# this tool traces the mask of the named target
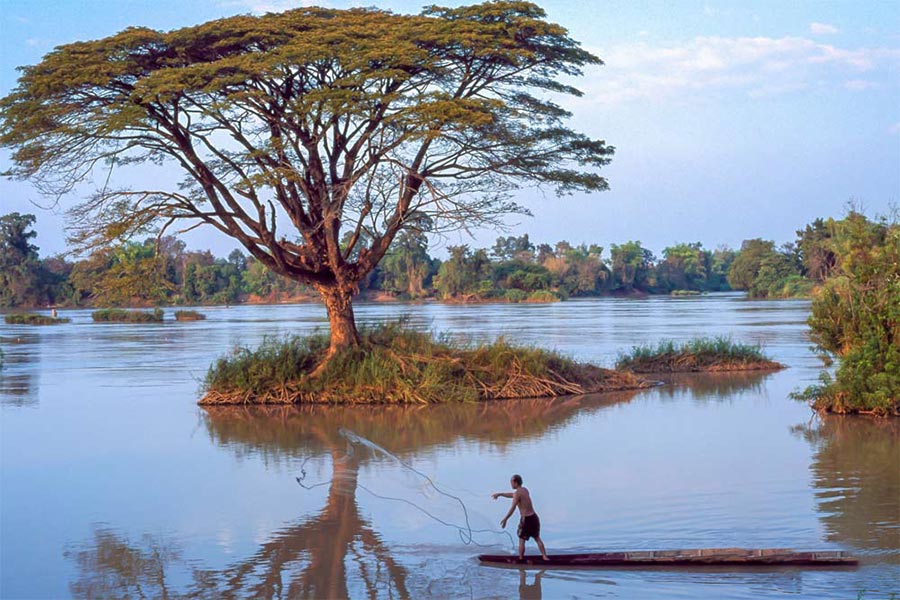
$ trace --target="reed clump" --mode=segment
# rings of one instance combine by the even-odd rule
[[[680,344],[667,339],[655,345],[634,346],[628,354],[620,356],[616,364],[616,368],[638,373],[709,372],[763,370],[779,370],[785,366],[766,357],[759,346],[737,343],[727,337],[716,337],[712,338],[696,338]]]
[[[197,311],[191,310],[178,310],[174,312],[175,319],[178,321],[193,321],[204,320],[206,319],[206,315]]]
[[[163,321],[164,311],[160,308],[156,308],[152,311],[141,311],[127,310],[114,308],[96,310],[92,314],[92,318],[94,322],[114,322],[137,323],[155,323]]]
[[[69,323],[72,319],[51,316],[34,313],[13,313],[5,315],[5,321],[7,324],[24,325],[52,325]]]
[[[333,356],[319,369],[328,349],[328,336],[323,334],[300,337],[267,338],[257,349],[240,348],[216,361],[206,374],[202,404],[289,404],[312,403],[362,404],[426,404],[556,396],[647,387],[649,383],[630,373],[622,373],[574,361],[557,353],[531,347],[513,345],[501,338],[492,343],[479,345],[456,342],[447,337],[409,329],[400,324],[388,324],[362,329],[360,346],[347,349]]]

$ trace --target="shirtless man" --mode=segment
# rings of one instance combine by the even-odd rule
[[[524,558],[525,542],[530,538],[534,538],[544,560],[549,560],[543,543],[540,537],[540,520],[534,509],[528,488],[523,487],[521,476],[517,474],[512,476],[510,483],[515,492],[499,492],[491,494],[494,501],[499,497],[512,498],[512,504],[507,514],[501,521],[501,527],[505,528],[508,520],[512,515],[517,507],[520,514],[520,523],[518,528],[519,546],[518,553],[520,561]]]

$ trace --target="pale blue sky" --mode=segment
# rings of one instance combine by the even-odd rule
[[[586,95],[569,103],[576,127],[617,147],[617,155],[605,172],[612,189],[607,193],[558,199],[526,190],[519,198],[536,216],[511,219],[513,233],[528,232],[533,240],[609,243],[638,239],[655,252],[676,241],[701,241],[710,248],[723,243],[735,247],[744,239],[759,236],[782,242],[792,239],[796,229],[817,216],[839,216],[851,196],[862,201],[870,213],[886,212],[890,204],[900,202],[900,2],[871,0],[865,2],[581,1],[556,0],[540,2],[550,16],[607,63],[591,70],[577,83]],[[106,36],[133,24],[167,30],[233,14],[285,9],[307,3],[285,0],[118,0],[0,0],[0,94],[5,95],[15,83],[15,66],[35,63],[56,44]],[[37,193],[27,184],[1,180],[0,211],[36,212],[42,255],[64,250],[61,212],[36,209]],[[188,237],[189,246],[225,253],[235,245],[215,232],[196,231]],[[374,5],[400,12],[417,12],[426,1],[315,2],[329,6]],[[498,231],[478,231],[474,245],[491,245]],[[77,198],[66,198],[60,206],[70,206]],[[0,155],[0,171],[6,166],[5,155]]]

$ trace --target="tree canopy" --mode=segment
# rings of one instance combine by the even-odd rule
[[[134,26],[105,39],[61,45],[33,66],[22,67],[17,87],[0,102],[0,145],[13,150],[12,176],[32,180],[44,194],[63,195],[94,178],[101,184],[96,192],[72,210],[74,240],[87,246],[177,223],[210,225],[239,241],[259,261],[272,271],[316,286],[332,312],[353,318],[348,298],[360,280],[376,266],[412,215],[426,215],[435,232],[491,224],[523,208],[511,201],[510,191],[525,184],[551,185],[558,194],[606,189],[607,181],[596,172],[609,161],[613,148],[564,126],[569,114],[553,98],[581,93],[564,80],[601,61],[581,48],[561,26],[546,21],[544,10],[529,2],[498,1],[454,8],[429,6],[418,15],[402,15],[376,9],[304,8],[261,16],[236,16],[168,32]],[[184,176],[182,184],[149,189],[118,187],[124,168],[142,163],[175,164]]]

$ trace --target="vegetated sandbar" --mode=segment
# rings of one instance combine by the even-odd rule
[[[93,322],[128,323],[158,323],[163,321],[164,313],[162,309],[157,307],[152,311],[145,311],[127,310],[116,308],[98,309],[91,314]]]
[[[197,311],[193,310],[176,310],[174,314],[176,321],[197,321],[206,319],[206,315]]]
[[[468,345],[394,325],[381,325],[361,332],[361,345],[349,348],[327,359],[328,337],[323,335],[266,339],[256,350],[240,349],[215,361],[207,375],[200,404],[294,404],[317,403],[344,404],[425,404],[547,397],[645,388],[654,384],[631,373],[607,369],[575,361],[558,353],[532,347],[512,345],[502,338],[490,344]]]
[[[52,325],[69,323],[72,319],[51,316],[33,313],[12,313],[5,315],[5,321],[7,324],[20,325]]]
[[[726,337],[698,338],[679,344],[667,339],[655,345],[636,346],[627,354],[620,357],[615,366],[619,369],[639,373],[712,372],[751,371],[769,371],[782,369],[786,366],[773,360],[764,354],[759,346],[737,343]]]

